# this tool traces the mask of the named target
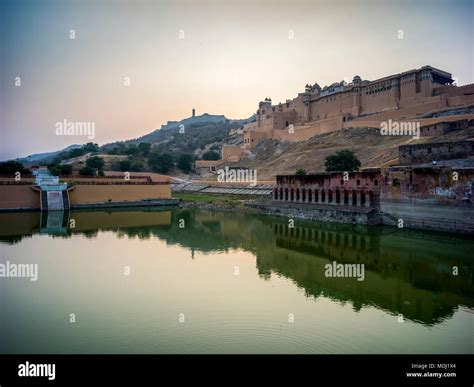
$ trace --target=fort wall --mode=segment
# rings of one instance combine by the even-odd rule
[[[305,91],[293,99],[273,106],[270,98],[260,102],[256,115],[256,122],[244,126],[244,149],[251,149],[265,138],[291,141],[303,141],[315,135],[345,128],[359,127],[362,122],[356,120],[371,121],[414,119],[421,115],[442,110],[449,107],[474,106],[474,85],[467,85],[460,87],[452,85],[453,80],[450,73],[428,66],[372,81],[364,80],[356,76],[350,84],[343,82],[335,83],[322,89],[317,85],[306,85]],[[289,124],[296,128],[293,134],[287,131]]]

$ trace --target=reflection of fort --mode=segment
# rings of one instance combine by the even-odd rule
[[[344,227],[317,228],[311,227],[296,227],[290,230],[283,224],[273,224],[277,248],[272,255],[262,254],[256,261],[261,272],[274,272],[292,279],[310,295],[317,297],[321,295],[335,300],[352,302],[354,308],[358,309],[365,305],[372,305],[396,314],[401,313],[407,318],[429,324],[438,322],[451,315],[459,304],[474,307],[474,294],[472,286],[472,264],[466,261],[467,253],[459,244],[455,249],[450,241],[436,241],[432,239],[419,239],[412,235],[388,234],[375,233],[368,229],[362,233],[355,233]],[[340,263],[365,263],[365,282],[358,282],[351,278],[325,278],[324,273],[324,265],[335,260]],[[451,268],[459,265],[459,275],[453,277]]]
[[[132,238],[158,238],[171,245],[179,245],[192,251],[210,252],[243,249],[255,255],[257,268],[262,278],[269,278],[273,273],[290,279],[310,297],[326,297],[337,301],[351,303],[356,311],[365,306],[372,306],[423,324],[436,324],[451,316],[460,305],[474,308],[474,288],[472,282],[473,264],[467,258],[474,245],[471,241],[451,236],[385,228],[299,221],[291,229],[283,218],[251,215],[240,213],[224,213],[186,210],[177,211],[151,211],[71,212],[68,217],[76,222],[74,229],[68,228],[64,238],[80,233],[92,238],[101,230],[110,230]],[[0,241],[14,243],[27,236],[48,230],[40,227],[40,213],[10,214],[0,214]],[[365,280],[360,282],[352,278],[326,278],[324,265],[335,260],[340,263],[365,263]],[[459,266],[459,276],[452,276],[452,266]],[[180,220],[184,220],[185,228],[179,228]]]

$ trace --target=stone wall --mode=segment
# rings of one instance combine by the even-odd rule
[[[6,184],[2,183],[0,186],[0,209],[6,209],[10,210],[17,209],[25,209],[38,210],[41,208],[40,201],[40,195],[39,191],[35,192],[32,188],[33,186],[30,184],[24,183],[26,184]]]
[[[330,207],[305,204],[287,203],[283,205],[279,202],[261,202],[259,203],[249,203],[245,205],[249,208],[256,209],[268,214],[303,219],[354,224],[372,224],[370,225],[380,224],[381,220],[379,212],[374,210],[368,209],[360,211],[352,210],[342,207]]]
[[[96,205],[116,203],[136,203],[141,201],[171,199],[171,185],[166,183],[161,184],[157,183],[150,184],[130,183],[132,184],[103,181],[101,184],[94,182],[84,182],[81,184],[76,184],[73,188],[69,190],[69,198],[71,207],[78,205],[87,205],[92,204]],[[0,185],[0,210],[40,210],[40,191],[31,184],[23,183],[2,182]]]
[[[443,160],[467,158],[474,155],[474,141],[459,141],[455,142],[431,143],[424,144],[406,145],[399,146],[399,161],[400,165],[408,165],[415,164],[430,163],[434,160],[439,161]]]
[[[240,146],[236,146],[224,145],[222,148],[222,160],[226,162],[239,162],[242,155],[242,150]]]

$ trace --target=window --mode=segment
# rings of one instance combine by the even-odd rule
[[[358,181],[356,183],[358,187],[360,184],[360,180],[356,180]]]

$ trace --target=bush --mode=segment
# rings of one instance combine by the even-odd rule
[[[132,170],[131,169],[131,162],[128,160],[122,160],[118,162],[118,168],[119,170],[124,172]]]
[[[71,175],[72,173],[72,166],[70,165],[52,164],[48,166],[48,169],[52,175],[56,176],[67,175]]]
[[[359,170],[361,164],[355,155],[354,152],[348,149],[344,149],[337,152],[333,155],[326,157],[325,162],[326,172],[341,171],[345,171],[350,172]]]
[[[303,176],[307,174],[305,169],[301,168],[300,168],[296,170],[296,175],[301,176]]]
[[[178,168],[185,173],[189,173],[192,169],[192,162],[194,161],[194,157],[191,155],[187,154],[183,154],[179,156],[177,164]]]
[[[143,163],[139,162],[134,162],[131,164],[130,171],[135,172],[141,172],[145,170]]]
[[[148,156],[150,152],[151,146],[151,144],[149,143],[140,143],[138,146],[139,153],[143,155],[144,156]]]
[[[173,157],[169,154],[164,154],[152,153],[148,159],[148,163],[152,171],[160,173],[166,173],[174,166]]]
[[[88,166],[85,166],[79,170],[79,174],[82,176],[94,176],[95,174],[95,173],[94,169]]]
[[[219,160],[220,158],[220,157],[219,153],[213,151],[209,151],[205,153],[204,153],[202,158],[204,159],[202,160]]]
[[[13,175],[17,172],[19,172],[24,175],[30,175],[31,173],[30,169],[25,168],[23,164],[20,162],[16,160],[9,160],[11,161],[0,162],[0,174]]]
[[[93,169],[102,170],[104,166],[104,162],[102,158],[95,156],[94,157],[90,157],[90,158],[86,160],[86,166],[87,166]]]

